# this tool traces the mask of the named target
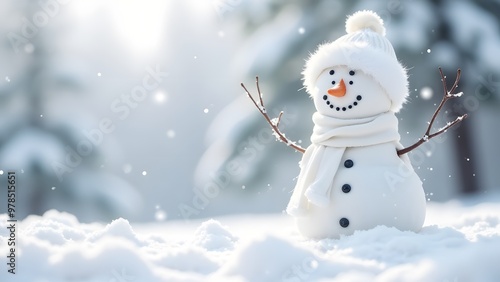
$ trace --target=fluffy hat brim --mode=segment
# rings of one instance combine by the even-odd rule
[[[361,42],[357,44],[340,42],[334,42],[320,45],[316,51],[311,55],[307,61],[303,73],[304,85],[308,93],[312,95],[318,76],[326,69],[338,66],[347,66],[354,70],[360,70],[373,77],[386,91],[392,102],[391,110],[397,112],[401,109],[408,96],[408,81],[406,69],[393,57],[383,52],[366,45]]]

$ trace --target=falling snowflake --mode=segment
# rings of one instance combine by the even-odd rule
[[[147,175],[147,171],[142,171],[142,175],[145,176]]]
[[[160,91],[158,92],[154,95],[154,98],[155,102],[160,103],[166,102],[167,98],[166,94]]]
[[[420,97],[425,100],[427,100],[431,99],[433,95],[433,91],[432,88],[428,87],[423,87],[420,91]]]
[[[167,217],[167,216],[166,212],[160,209],[155,212],[155,219],[158,221],[164,221]]]
[[[176,136],[176,132],[173,130],[168,130],[166,134],[167,134],[167,137],[172,139],[173,138]]]

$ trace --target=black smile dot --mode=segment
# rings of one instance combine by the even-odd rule
[[[349,81],[349,84],[352,85],[353,85],[353,81]]]
[[[334,70],[330,70],[329,74],[332,75],[336,72]]]
[[[360,100],[362,99],[362,97],[361,95],[357,95],[356,98],[357,101],[353,101],[352,104],[348,105],[344,107],[335,107],[331,101],[329,101],[329,99],[328,95],[324,95],[323,98],[325,101],[325,103],[329,108],[334,109],[337,111],[344,111],[344,112],[348,110],[353,109],[353,107],[358,105]]]
[[[349,73],[352,77],[355,73],[352,69]]]

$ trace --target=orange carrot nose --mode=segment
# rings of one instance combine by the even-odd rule
[[[346,87],[344,82],[342,78],[340,82],[340,83],[329,89],[327,91],[328,94],[337,97],[343,97],[346,93]]]

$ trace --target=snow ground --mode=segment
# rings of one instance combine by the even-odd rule
[[[8,231],[6,227],[7,215],[0,215],[0,248],[3,259],[0,275],[0,281],[49,282],[70,281],[126,282],[135,281],[439,281],[443,282],[480,281],[500,281],[500,196],[478,198],[474,200],[439,203],[429,202],[426,224],[420,233],[404,232],[381,226],[372,230],[357,232],[353,235],[336,240],[326,239],[317,241],[301,238],[296,231],[292,219],[285,215],[243,215],[222,217],[215,219],[186,222],[181,221],[145,224],[130,224],[126,219],[117,219],[106,225],[97,223],[81,224],[73,215],[52,210],[41,216],[31,216],[20,222],[17,240],[20,246],[15,276],[7,272],[6,260]]]

